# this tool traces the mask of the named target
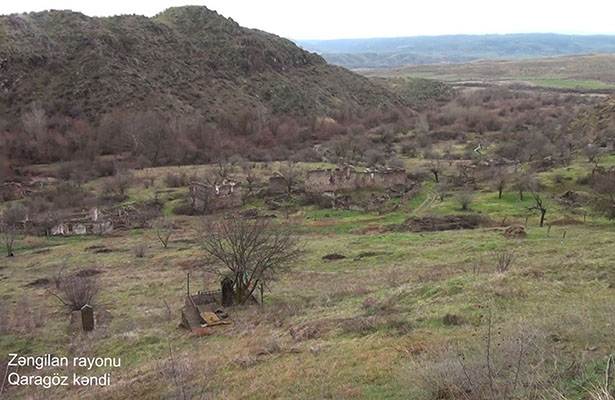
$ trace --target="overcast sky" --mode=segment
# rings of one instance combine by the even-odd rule
[[[572,33],[615,33],[613,18],[615,14],[615,0],[517,0],[513,1],[483,0],[370,0],[341,1],[337,0],[309,0],[303,1],[281,0],[41,0],[0,0],[0,14],[4,14],[51,9],[71,9],[92,16],[105,16],[132,13],[151,16],[171,6],[191,4],[205,5],[247,27],[260,29],[292,39],[318,39],[410,36],[422,35],[541,32]]]

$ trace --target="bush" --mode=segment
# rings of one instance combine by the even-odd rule
[[[176,188],[188,186],[189,182],[189,179],[186,173],[168,173],[164,179],[165,185],[170,188]]]
[[[116,169],[114,162],[109,160],[99,160],[94,161],[94,170],[95,174],[99,177],[107,177],[115,175]]]
[[[68,276],[62,276],[61,273],[55,278],[55,291],[51,293],[72,311],[79,311],[86,304],[92,305],[99,290],[99,287],[96,280],[90,277],[74,275]]]
[[[469,191],[463,191],[456,196],[456,199],[460,207],[461,212],[462,211],[469,211],[474,197],[473,193]]]
[[[495,253],[496,265],[496,271],[500,273],[507,272],[511,267],[516,257],[513,251],[503,251]]]
[[[482,348],[468,351],[467,346],[462,352],[448,347],[437,353],[425,354],[418,365],[411,365],[413,370],[419,371],[421,378],[420,384],[432,399],[448,399],[485,400],[501,399],[505,400],[520,399],[542,399],[552,387],[551,378],[557,376],[557,364],[550,361],[548,343],[544,334],[540,332],[526,331],[513,335],[502,334],[500,330],[494,330],[490,321]]]

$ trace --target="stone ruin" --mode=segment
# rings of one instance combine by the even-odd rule
[[[375,189],[380,190],[393,188],[397,186],[405,186],[407,182],[407,176],[405,170],[401,169],[384,169],[380,170],[366,169],[362,171],[358,171],[349,165],[344,167],[324,170],[313,170],[308,172],[305,181],[305,190],[309,193],[320,193],[346,191],[352,191],[362,189]]]
[[[242,196],[240,187],[234,181],[225,181],[220,184],[211,184],[194,181],[190,183],[189,189],[191,205],[194,210],[201,213],[206,213],[218,210],[240,207],[242,204]]]
[[[112,222],[108,219],[104,217],[98,208],[93,208],[85,213],[81,212],[72,214],[62,218],[62,221],[51,228],[50,233],[53,236],[70,236],[92,234],[102,235],[111,233],[114,227]]]
[[[78,212],[62,216],[63,217],[57,219],[61,221],[53,226],[49,233],[53,236],[99,235],[109,234],[116,230],[120,230],[146,227],[149,221],[159,216],[160,212],[159,209],[145,206],[141,207],[129,205],[105,209],[95,207],[86,212]]]

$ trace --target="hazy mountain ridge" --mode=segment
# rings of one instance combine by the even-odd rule
[[[358,110],[369,107],[387,107],[401,104],[400,100],[381,86],[341,68],[327,65],[323,58],[300,49],[290,41],[262,31],[247,29],[207,8],[194,6],[169,9],[152,18],[130,15],[95,19],[72,11],[56,11],[0,16],[0,89],[4,94],[0,99],[0,114],[9,118],[17,116],[34,101],[39,102],[51,113],[90,117],[106,113],[118,108],[198,112],[209,115],[252,109],[274,114],[329,114],[343,108]]]
[[[453,63],[472,61],[482,59],[512,59],[598,53],[615,53],[615,36],[605,35],[518,34],[509,34],[505,35],[456,35],[361,39],[323,40],[301,40],[296,42],[307,50],[319,53],[329,62],[351,68],[372,68],[395,67],[412,64]]]

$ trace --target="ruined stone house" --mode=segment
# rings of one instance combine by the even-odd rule
[[[209,184],[195,181],[190,183],[190,199],[192,208],[196,211],[205,213],[223,209],[235,208],[242,206],[242,197],[241,190],[237,183],[232,181],[225,181],[220,184]]]
[[[102,208],[94,207],[87,211],[77,212],[58,216],[55,220],[59,221],[51,228],[49,233],[54,236],[63,236],[84,235],[88,234],[95,235],[102,235],[109,234],[116,230],[122,230],[136,228],[142,228],[148,226],[149,222],[160,215],[160,208],[144,205],[125,205],[109,208]]]
[[[114,225],[110,218],[105,218],[101,212],[97,207],[95,207],[86,212],[81,212],[63,216],[60,222],[51,228],[50,234],[53,236],[68,236],[92,234],[99,235],[112,233]]]
[[[407,178],[405,170],[401,169],[388,169],[378,170],[366,169],[359,172],[352,167],[346,165],[345,167],[325,170],[313,170],[308,172],[305,182],[305,190],[309,193],[319,193],[345,191],[350,191],[362,189],[387,189],[406,184]]]

